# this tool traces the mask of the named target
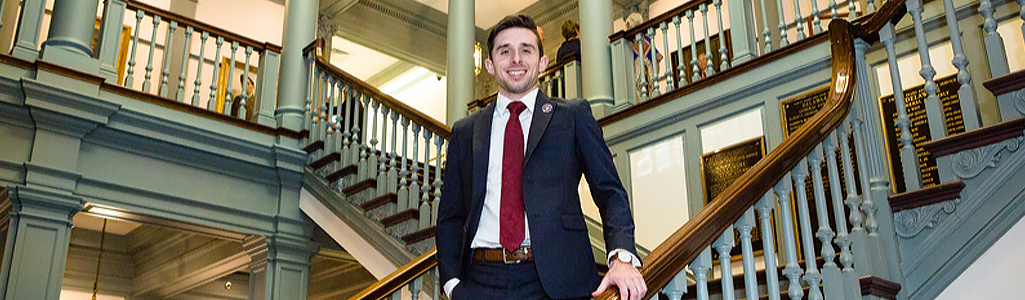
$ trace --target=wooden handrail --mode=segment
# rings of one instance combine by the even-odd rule
[[[229,40],[238,42],[244,45],[252,47],[262,53],[265,50],[281,53],[281,46],[265,42],[260,42],[256,40],[236,34],[218,27],[167,11],[133,0],[124,0],[127,8],[139,11],[140,10],[155,15],[159,16],[164,19],[175,21],[180,24],[190,26],[194,28],[208,32],[213,35],[223,37]]]
[[[853,92],[856,79],[855,74],[854,39],[876,33],[886,22],[894,19],[894,15],[905,10],[903,1],[889,1],[871,18],[857,26],[843,20],[833,20],[829,25],[829,33],[832,55],[832,77],[829,87],[829,95],[822,109],[817,113],[794,134],[777,147],[717,196],[713,201],[651,252],[644,260],[641,272],[649,289],[643,299],[648,299],[659,291],[658,287],[664,286],[690,262],[697,258],[701,251],[708,246],[727,228],[737,220],[780,180],[788,174],[779,170],[791,170],[819,144],[823,141],[828,134],[837,128],[849,112],[852,105]],[[618,290],[610,289],[596,299],[618,299]]]
[[[304,55],[309,55],[310,51],[320,50],[314,59],[315,65],[323,71],[334,77],[345,84],[358,90],[364,94],[368,94],[376,101],[386,106],[415,123],[443,138],[447,140],[451,132],[451,128],[443,123],[399,101],[348,73],[329,63],[324,55],[324,43],[322,39],[317,39],[308,46],[304,48]]]
[[[385,299],[391,294],[426,273],[431,269],[437,266],[436,253],[436,248],[431,249],[377,282],[365,288],[355,295],[349,298],[349,300],[370,300]]]
[[[564,61],[553,64],[551,60],[547,68],[539,74],[539,77],[543,77],[562,69],[565,65],[573,61],[580,61],[580,52],[576,52],[571,55],[566,57],[568,58]]]

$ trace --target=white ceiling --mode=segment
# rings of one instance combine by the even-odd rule
[[[487,29],[494,25],[505,16],[511,14],[518,12],[539,0],[475,0],[475,25],[480,28]],[[448,14],[448,0],[416,0],[419,2],[436,9],[444,13]]]

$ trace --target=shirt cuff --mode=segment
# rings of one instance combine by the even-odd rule
[[[446,295],[450,300],[452,297],[452,293],[457,284],[461,281],[457,278],[452,278],[444,284],[443,288]]]
[[[637,256],[630,252],[626,250],[621,248],[618,248],[613,250],[608,254],[607,258],[607,262],[611,263],[613,258],[620,252],[625,252],[632,257],[632,265],[636,268],[640,268],[641,266],[641,261]]]

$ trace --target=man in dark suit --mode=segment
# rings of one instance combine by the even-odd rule
[[[494,27],[488,38],[489,57],[484,66],[499,82],[499,95],[492,104],[454,124],[449,142],[442,197],[440,203],[436,237],[440,276],[446,294],[455,299],[585,299],[601,293],[609,286],[618,286],[623,299],[640,299],[647,289],[637,269],[641,264],[635,253],[634,226],[627,198],[598,125],[586,101],[550,98],[538,91],[538,72],[547,66],[534,22],[527,16],[508,16]],[[596,205],[600,208],[610,268],[603,280],[597,273],[577,190],[581,175],[586,176]]]

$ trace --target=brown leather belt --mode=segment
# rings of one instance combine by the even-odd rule
[[[473,249],[473,259],[476,260],[492,262],[500,262],[508,264],[513,264],[528,261],[533,261],[533,252],[531,247],[521,247],[513,251],[508,251],[503,248],[499,249],[495,249],[479,248]]]

